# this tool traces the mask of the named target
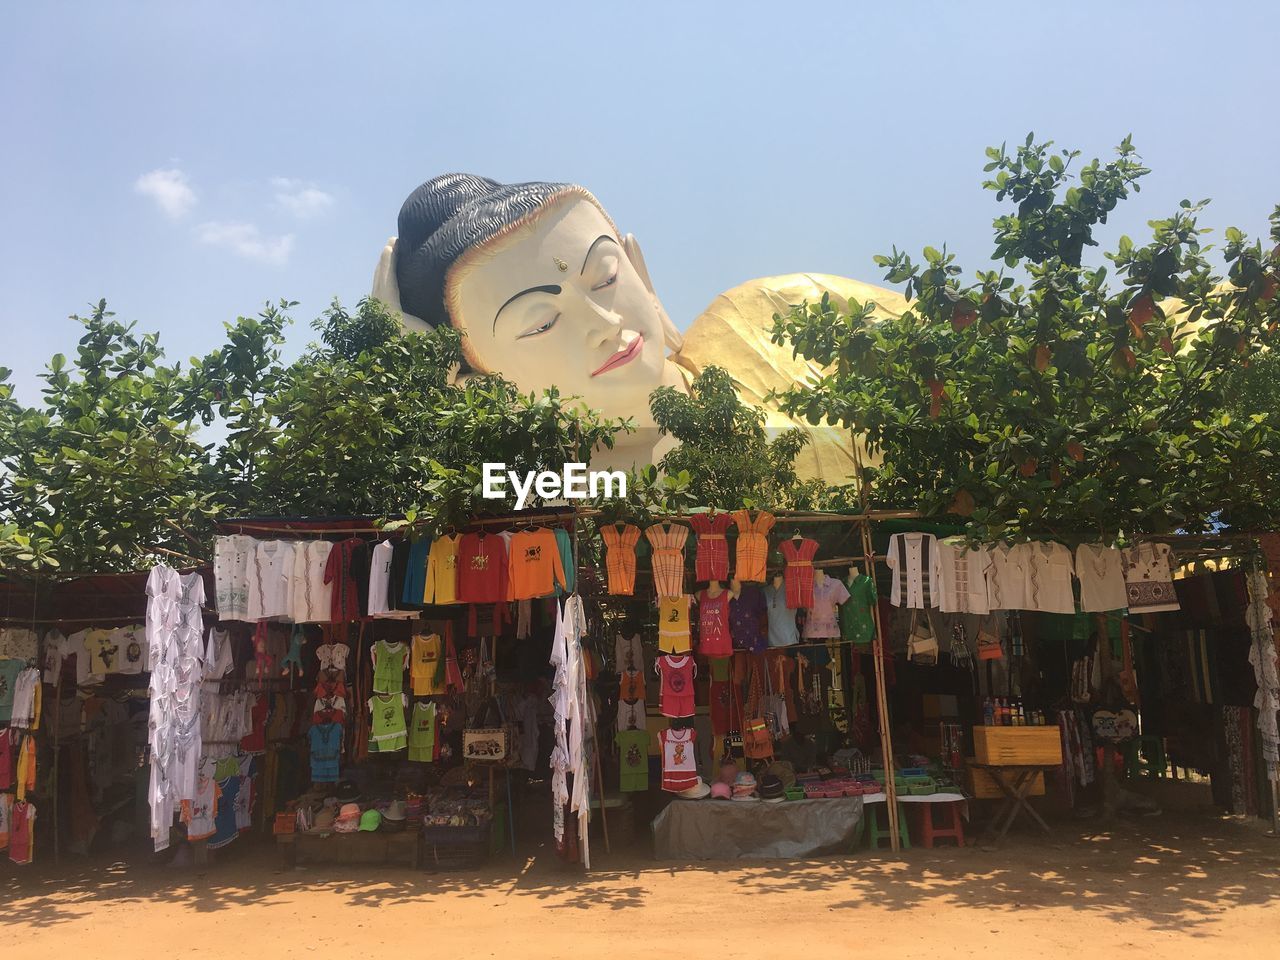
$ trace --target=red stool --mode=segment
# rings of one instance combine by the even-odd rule
[[[934,847],[935,839],[953,838],[959,847],[963,847],[965,843],[961,815],[961,799],[944,803],[921,803],[921,816],[920,833],[923,846],[930,849]],[[933,812],[934,807],[943,807],[945,812],[950,811],[950,826],[946,824],[945,817],[941,826],[935,823]]]

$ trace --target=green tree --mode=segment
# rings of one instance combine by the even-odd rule
[[[61,566],[65,571],[134,569],[147,556],[190,553],[193,545],[182,531],[203,532],[217,507],[203,482],[207,474],[206,451],[188,411],[184,377],[176,366],[166,365],[155,334],[135,335],[132,325],[121,324],[101,301],[88,317],[74,317],[85,331],[70,362],[61,354],[54,355],[44,375],[42,408],[29,408],[14,402],[6,370],[0,382],[0,514],[8,548],[0,552],[0,561],[17,570]]]
[[[729,374],[715,365],[707,367],[691,384],[687,395],[669,387],[660,387],[651,397],[651,410],[660,432],[679,441],[662,459],[660,465],[669,476],[681,478],[703,504],[711,504],[728,509],[745,506],[779,509],[812,509],[828,500],[826,488],[818,481],[801,481],[795,470],[795,460],[809,438],[800,428],[787,429],[771,439],[766,431],[764,411],[740,402]]]
[[[1096,229],[1147,173],[1127,138],[1111,162],[1091,161],[1074,178],[1070,170],[1078,155],[1029,138],[1014,150],[989,148],[986,187],[1014,208],[995,219],[996,268],[979,272],[970,284],[947,249],[925,248],[921,265],[899,250],[877,258],[891,283],[904,284],[911,306],[900,318],[873,321],[869,303],[808,302],[775,319],[774,340],[829,368],[830,374],[784,393],[783,407],[816,423],[826,420],[862,432],[877,460],[866,476],[875,503],[967,516],[971,534],[986,539],[1054,534],[1067,540],[1210,526],[1226,506],[1275,521],[1278,502],[1248,477],[1275,473],[1277,418],[1261,409],[1227,413],[1228,391],[1241,366],[1275,345],[1280,306],[1276,295],[1277,255],[1230,228],[1222,252],[1229,269],[1226,281],[1208,265],[1196,217],[1207,202],[1184,202],[1172,217],[1151,222],[1152,239],[1142,247],[1122,236],[1107,268],[1082,262]],[[1272,218],[1272,241],[1280,240],[1280,208]]]

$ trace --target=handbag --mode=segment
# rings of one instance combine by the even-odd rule
[[[924,663],[937,663],[939,651],[939,644],[927,616],[922,621],[913,610],[911,629],[908,638],[908,659]]]
[[[468,762],[498,764],[507,764],[513,757],[513,738],[511,728],[504,723],[497,699],[492,697],[476,715],[474,726],[463,731],[463,759]]]
[[[977,636],[978,660],[998,660],[1003,659],[1004,654],[998,633],[989,627],[989,620],[984,620],[979,628]]]
[[[745,756],[749,759],[771,759],[773,755],[773,741],[770,735],[767,723],[762,717],[746,721],[746,728],[743,734],[743,746]]]

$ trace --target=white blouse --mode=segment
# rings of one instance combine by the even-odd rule
[[[290,599],[291,619],[296,623],[329,622],[331,618],[331,601],[333,585],[324,583],[325,568],[332,548],[332,542],[324,540],[310,540],[298,544],[295,549],[295,560],[291,584],[291,595]]]
[[[1026,588],[1025,557],[1027,544],[1008,544],[998,543],[991,546],[989,552],[989,563],[986,574],[990,610],[1020,610],[1026,608]]]
[[[957,537],[938,541],[937,546],[941,587],[939,609],[946,613],[968,613],[985,615],[991,611],[987,584],[987,572],[991,562],[988,548],[982,546],[971,549],[966,548],[963,539]]]
[[[214,543],[215,602],[220,620],[248,620],[249,576],[251,561],[256,549],[256,539],[246,535],[219,536]]]
[[[294,570],[295,548],[292,542],[279,540],[259,541],[249,565],[249,592],[248,611],[250,620],[285,617],[290,616],[290,594]]]
[[[1026,549],[1023,554],[1026,574],[1025,609],[1049,613],[1066,614],[1075,614],[1075,604],[1072,586],[1073,563],[1071,551],[1064,544],[1052,542],[1033,542],[1024,545]]]
[[[1086,612],[1102,612],[1127,608],[1128,600],[1125,582],[1123,558],[1120,550],[1098,544],[1081,544],[1076,551],[1076,574],[1081,586],[1081,607]]]

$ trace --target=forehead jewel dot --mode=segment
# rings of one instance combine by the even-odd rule
[[[568,268],[568,263],[558,257],[552,257],[555,263],[560,272],[567,272]]]

